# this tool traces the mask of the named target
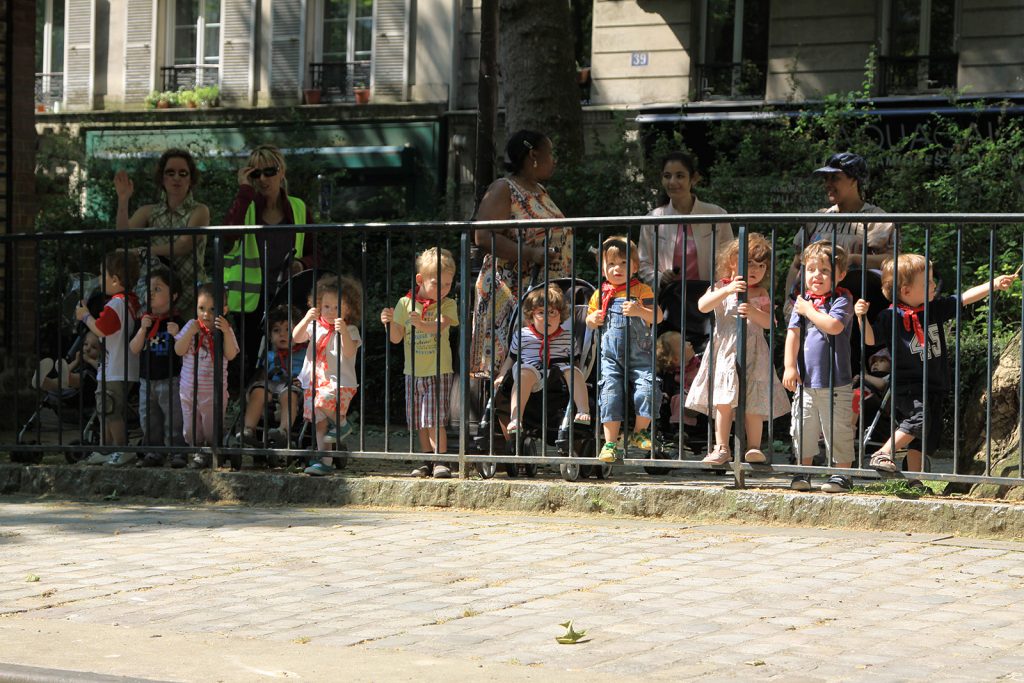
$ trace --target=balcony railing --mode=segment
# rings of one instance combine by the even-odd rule
[[[35,101],[37,110],[46,111],[53,111],[55,104],[63,101],[64,95],[64,75],[61,71],[60,73],[35,73]]]
[[[741,62],[718,63],[712,62],[697,65],[697,81],[699,85],[697,98],[703,100],[713,99],[746,98],[763,99],[765,94],[767,65],[766,61],[757,61],[745,60]]]
[[[881,57],[880,86],[882,95],[926,92],[956,87],[958,63],[958,54],[938,56]]]
[[[370,81],[370,61],[357,61],[353,62],[319,62],[310,64],[311,89],[322,91],[322,101],[354,101],[353,89],[358,88],[368,88]]]
[[[168,91],[188,90],[200,86],[218,85],[219,81],[219,66],[201,65],[176,65],[161,68],[163,86],[161,90]]]

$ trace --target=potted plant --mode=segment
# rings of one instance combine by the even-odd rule
[[[321,89],[317,88],[304,89],[305,104],[310,105],[316,105],[321,103],[322,95]]]
[[[145,106],[149,109],[157,108],[160,97],[160,93],[154,90],[150,94],[145,97],[144,102]]]
[[[157,100],[156,107],[162,109],[166,109],[177,105],[177,93],[169,91],[165,91],[157,94]]]
[[[207,86],[202,86],[195,88],[194,92],[198,102],[199,107],[204,108],[208,108],[216,106],[219,95],[219,87],[216,85],[211,85]]]
[[[353,88],[353,93],[356,104],[367,104],[370,99],[370,90],[365,81],[357,81]]]
[[[193,109],[198,108],[199,99],[195,90],[183,90],[178,93],[178,104]]]

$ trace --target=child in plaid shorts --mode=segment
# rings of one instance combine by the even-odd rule
[[[404,342],[406,403],[407,420],[410,428],[418,432],[420,451],[439,454],[447,452],[447,441],[444,426],[448,423],[453,374],[451,348],[448,337],[449,327],[459,325],[456,302],[447,296],[451,289],[456,269],[455,261],[450,251],[431,247],[416,258],[415,288],[402,297],[395,308],[383,308],[380,321],[389,327],[389,337],[392,343]],[[451,468],[439,462],[426,462],[412,472],[413,476],[421,477],[450,478]]]

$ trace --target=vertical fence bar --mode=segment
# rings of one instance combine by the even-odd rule
[[[891,348],[895,350],[897,343],[897,330],[899,283],[899,257],[898,246],[900,242],[900,228],[897,224],[895,228],[896,236],[893,245],[893,279],[891,293],[891,305],[892,313],[890,323],[890,332]],[[898,354],[893,351],[890,356],[889,418],[890,457],[895,461],[898,457],[895,440],[896,436],[896,409],[895,409],[897,385],[897,366]]]
[[[715,354],[715,339],[717,331],[717,314],[713,312],[711,319],[711,332],[705,353],[709,354],[707,390],[708,425],[707,432],[708,450],[709,454],[717,448],[717,414],[714,402]],[[710,289],[714,289],[718,281],[718,277],[716,260],[718,247],[717,242],[717,231],[712,230],[712,247],[710,256],[711,266],[710,270],[711,282]]]
[[[341,413],[341,365],[344,359],[344,355],[341,345],[341,334],[335,329],[334,320],[330,320],[331,331],[327,334],[333,333],[334,337],[335,355],[338,364],[334,370],[337,378],[335,390],[335,433],[340,433]],[[343,319],[342,324],[346,328],[349,321],[343,317],[343,303],[345,299],[345,293],[342,288],[343,284],[341,279],[343,251],[342,244],[342,233],[338,232],[335,236],[335,273],[338,295],[338,306],[337,317]],[[336,438],[331,450],[340,451],[344,445]],[[335,466],[335,461],[332,456],[331,466]]]
[[[956,243],[957,249],[956,260],[955,293],[956,297],[955,316],[954,383],[954,414],[953,425],[954,429],[953,458],[953,473],[959,473],[960,443],[960,404],[961,360],[962,304],[962,252],[963,230],[962,224],[956,224]]]
[[[526,237],[526,229],[519,228],[516,232],[517,256],[517,261],[520,265],[517,280],[517,288],[514,308],[515,312],[510,329],[513,335],[518,335],[519,341],[519,353],[516,359],[516,380],[513,386],[513,392],[518,393],[522,377],[522,357],[523,353],[521,329],[524,324],[521,307],[523,295],[523,279],[525,275],[523,271],[523,241]],[[516,400],[516,414],[514,418],[519,426],[514,436],[515,440],[515,456],[522,456],[522,408],[521,401]],[[492,375],[493,371],[493,356],[492,358]]]
[[[992,430],[992,385],[993,363],[993,329],[995,250],[995,226],[990,224],[989,229],[988,278],[988,290],[986,335],[987,339],[986,346],[986,360],[987,364],[986,381],[986,408],[985,425],[986,461],[985,472],[986,476],[991,476]]]
[[[60,407],[58,411],[57,427],[58,431],[58,445],[64,446],[63,392],[65,388],[63,382],[63,372],[57,371],[57,394]],[[62,335],[62,311],[58,310],[56,318],[55,334],[56,340],[55,367],[59,364],[63,366],[69,365],[68,360],[64,358]],[[58,239],[55,243],[57,271],[55,279],[55,288],[60,288],[58,283],[63,282],[64,264],[62,241]],[[80,374],[82,367],[80,362],[76,368]],[[59,290],[53,294],[59,299],[60,295]],[[39,382],[41,388],[43,379],[40,375]],[[79,393],[81,393],[82,385],[80,381],[79,386]],[[84,352],[82,356],[84,364]]]
[[[1024,382],[1021,382],[1018,389],[1018,424],[1024,425]],[[1018,456],[1018,477],[1024,479],[1024,438],[1018,440],[1019,445]],[[1024,335],[1022,335],[1020,346],[1019,367],[1024,368]],[[1020,317],[1021,325],[1020,329],[1024,331],[1024,295],[1022,295]],[[1020,263],[1024,265],[1024,236],[1022,236],[1021,245],[1021,259]]]
[[[569,264],[570,274],[570,299],[569,303],[570,317],[569,359],[570,375],[569,393],[572,409],[568,411],[569,417],[567,439],[567,451],[566,455],[571,457],[576,455],[574,448],[575,414],[581,408],[575,404],[576,393],[574,384],[578,381],[586,382],[587,377],[583,375],[582,368],[577,369],[576,336],[576,230],[572,229],[569,234],[570,260]],[[581,409],[592,415],[589,405],[589,391],[588,394],[588,404]],[[578,380],[577,371],[583,378]],[[582,360],[582,352],[579,359]]]
[[[488,336],[490,370],[488,384],[489,397],[488,444],[488,453],[494,456],[495,430],[497,423],[495,400],[496,396],[496,374],[500,368],[495,366],[495,358],[497,327],[496,322],[497,259],[496,254],[496,234],[494,230],[489,230],[490,246],[491,270],[489,303],[490,315],[490,324]],[[504,450],[507,455],[509,443],[506,436]]]
[[[434,425],[434,450],[438,457],[446,450],[441,448],[443,428],[441,421],[441,406],[444,395],[442,388],[441,353],[441,322],[442,290],[443,275],[441,257],[440,234],[439,232],[435,244],[435,292],[437,309],[435,313],[436,323],[434,337],[435,344],[434,348],[435,354],[435,386]],[[429,304],[424,304],[424,313]]]
[[[396,324],[392,321],[389,325],[384,325],[384,333],[385,337],[384,344],[385,349],[384,358],[384,381],[385,385],[384,396],[384,442],[383,447],[385,452],[390,452],[390,414],[391,392],[391,366],[390,362],[391,352],[391,325]],[[385,269],[384,273],[385,307],[390,307],[393,303],[391,288],[392,257],[391,248],[391,234],[389,230],[385,235]]]
[[[683,460],[686,449],[685,420],[685,399],[686,371],[685,350],[687,339],[687,296],[688,292],[687,285],[688,252],[689,252],[687,241],[691,238],[691,230],[687,230],[687,225],[681,223],[676,226],[677,231],[684,230],[684,242],[681,256],[680,283],[680,295],[679,310],[681,323],[679,351],[680,364],[679,387],[680,394],[677,436],[679,460]],[[712,234],[717,233],[717,225],[712,224]],[[658,269],[656,266],[654,276],[656,280],[659,276]],[[658,235],[655,235],[655,245],[658,241]],[[660,230],[660,225],[655,229]],[[658,263],[657,257],[654,263]]]
[[[409,439],[409,452],[414,453],[418,451],[413,445],[418,442],[418,432],[421,427],[420,422],[420,408],[417,393],[418,365],[416,355],[416,327],[410,323],[408,338],[408,343],[411,350],[409,363],[411,367],[406,369],[406,377],[412,376],[412,380],[406,384],[411,384],[412,402],[411,400],[412,414],[408,416],[410,430]],[[417,288],[416,276],[417,246],[414,239],[413,244],[413,266],[410,281],[411,285],[408,297],[409,317],[416,312],[416,298]],[[428,472],[426,476],[431,476],[432,472]],[[427,469],[433,469],[431,464]],[[407,396],[407,405],[409,405]]]
[[[744,476],[740,465],[745,461],[743,456],[747,449],[746,419],[747,359],[747,327],[749,323],[745,316],[737,316],[737,340],[738,398],[734,419],[737,447],[733,457],[735,483],[738,488],[744,488]],[[738,262],[737,267],[739,274],[747,285],[746,289],[737,293],[737,299],[741,305],[749,301],[748,231],[746,225],[741,224],[738,229]]]
[[[366,398],[365,386],[366,382],[366,353],[368,297],[366,285],[368,270],[368,232],[364,230],[361,236],[360,252],[361,266],[361,274],[360,283],[364,285],[361,287],[360,320],[360,371],[359,375],[360,393],[360,403],[359,416],[360,420],[359,447],[360,452],[366,452]],[[387,403],[388,390],[384,390],[385,404]],[[340,239],[340,232],[337,237]]]
[[[774,371],[776,322],[775,309],[775,285],[777,258],[777,226],[772,223],[770,240],[771,252],[771,258],[769,264],[769,331],[768,339],[769,355],[769,371],[768,384],[769,390],[768,399],[769,413],[767,417],[767,429],[769,446],[768,459],[769,464],[774,461],[774,408],[775,390]]]
[[[35,242],[34,264],[35,276],[35,301],[43,301],[42,290],[42,262],[41,253],[45,243],[41,240]],[[34,367],[39,368],[42,356],[41,344],[42,340],[42,321],[37,306],[34,317],[35,327],[33,331],[33,343],[35,350]],[[43,387],[43,377],[40,376],[36,394],[37,405],[41,404],[46,393]],[[36,419],[36,444],[42,444],[42,419]],[[125,300],[125,324],[127,324],[128,313],[127,300]],[[127,352],[124,356],[124,362],[127,363]],[[58,423],[60,414],[58,398]],[[58,372],[58,377],[62,373]]]
[[[603,323],[594,332],[595,361],[596,365],[595,384],[596,392],[595,403],[597,418],[592,420],[595,445],[595,458],[600,452],[599,444],[603,445],[606,441],[603,430],[603,422],[601,418],[601,381],[603,377],[602,366],[602,340],[605,327]],[[598,291],[600,293],[604,278],[604,253],[603,246],[604,240],[603,229],[599,227],[597,238],[597,269]],[[598,302],[604,297],[598,293]]]
[[[925,224],[924,228],[925,236],[925,265],[924,282],[925,290],[923,318],[924,339],[924,359],[922,377],[922,404],[923,426],[921,434],[921,457],[920,470],[926,472],[927,452],[929,400],[929,371],[928,362],[931,356],[931,340],[929,331],[932,288],[931,281],[933,275],[930,248],[930,224]],[[908,458],[908,468],[910,467]]]
[[[459,464],[460,478],[465,480],[469,477],[467,460],[469,413],[468,405],[469,393],[469,375],[470,329],[471,325],[469,305],[470,293],[470,281],[469,276],[470,262],[469,255],[470,249],[469,232],[465,230],[460,234],[460,293],[459,312],[460,326],[459,335],[460,363],[459,386],[460,395],[459,440]]]
[[[828,379],[829,413],[828,436],[826,443],[826,465],[830,468],[835,467],[834,455],[835,441],[834,423],[835,403],[835,376],[836,352],[835,335],[825,335],[829,345],[829,370]],[[831,237],[831,250],[830,263],[832,284],[829,303],[829,312],[835,304],[836,290],[839,284],[836,278],[835,256],[837,245],[837,232],[833,229]],[[862,225],[863,230],[866,234],[867,226]]]
[[[271,370],[269,363],[263,363],[266,367],[266,381],[264,389],[263,411],[262,449],[269,449],[269,433],[271,421],[271,405],[272,397],[270,391],[270,378],[269,374]],[[269,328],[269,302],[271,295],[269,277],[262,277],[263,319]],[[239,379],[240,396],[245,397],[245,370],[243,366]],[[286,288],[289,305],[292,300],[292,280],[289,276]],[[262,253],[265,259],[269,257],[267,238],[264,232]],[[264,357],[257,360],[257,367],[270,356],[266,351]],[[290,359],[291,336],[292,330],[289,324],[289,363]],[[268,344],[272,344],[272,340],[267,336]],[[244,434],[244,414],[243,410],[243,436]],[[291,317],[289,308],[289,321]],[[243,347],[245,342],[243,337]]]
[[[624,458],[629,456],[630,426],[630,399],[632,395],[630,391],[630,376],[631,322],[620,307],[620,314],[623,318],[624,340],[624,354],[619,360],[622,366],[622,420],[620,424],[620,436],[622,440]],[[632,277],[630,272],[632,264],[631,243],[631,234],[627,228],[625,235],[626,254],[625,259],[626,285],[626,301],[631,301],[631,283]],[[638,406],[634,406],[633,417],[637,414],[636,410]],[[613,297],[611,305],[614,305],[615,301]]]
[[[549,277],[549,228],[545,227],[543,237],[543,258],[542,265],[544,272],[541,286],[543,297],[544,328],[541,341],[542,353],[542,361],[545,365],[542,370],[541,390],[542,394],[542,407],[540,449],[540,456],[546,456],[546,444],[549,424],[548,417],[548,382],[550,375],[551,338],[548,332],[550,309],[548,297]],[[536,281],[532,284],[536,288]]]
[[[651,444],[651,448],[646,457],[654,459],[661,455],[656,447],[656,432],[657,420],[660,416],[660,404],[656,404],[658,384],[657,362],[658,318],[659,306],[658,302],[659,276],[658,245],[657,232],[653,237],[653,261],[654,265],[652,281],[653,315],[652,324],[649,334],[651,335],[650,370],[651,374],[650,403],[651,420],[648,427]],[[684,356],[680,355],[680,362]],[[641,238],[643,228],[641,226]]]
[[[866,388],[865,384],[866,366],[867,362],[866,355],[866,346],[863,328],[858,328],[859,346],[859,381],[858,408],[857,466],[862,469],[864,465],[864,452],[866,445],[864,429],[864,413]],[[867,300],[867,285],[866,280],[868,268],[868,230],[866,225],[862,232],[860,286],[860,298]],[[870,324],[865,316],[864,327]],[[854,306],[857,302],[851,302]]]
[[[213,369],[214,403],[212,450],[212,460],[214,469],[219,467],[221,438],[223,433],[224,401],[224,378],[222,372],[224,365],[224,335],[216,330],[216,318],[222,314],[225,306],[223,276],[223,247],[221,237],[217,235],[214,239],[214,269],[218,286],[214,288],[214,348]],[[244,280],[244,244],[243,247],[243,300],[245,291]],[[196,383],[198,387],[198,375]]]

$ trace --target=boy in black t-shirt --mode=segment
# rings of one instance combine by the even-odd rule
[[[952,295],[935,298],[936,284],[932,277],[926,288],[925,273],[934,274],[934,267],[921,255],[907,254],[898,256],[898,272],[891,258],[883,263],[882,290],[887,299],[896,303],[879,313],[873,325],[867,325],[865,319],[869,306],[863,298],[855,304],[855,312],[867,345],[876,345],[876,338],[889,349],[892,359],[891,393],[898,425],[896,432],[871,458],[869,466],[882,472],[897,472],[900,468],[893,458],[894,451],[907,448],[908,471],[922,471],[922,452],[934,453],[941,438],[943,407],[949,388],[948,351],[944,328],[948,321],[955,319],[958,307],[970,305],[989,296],[989,282],[983,283],[964,292],[960,298]],[[990,283],[995,291],[1005,291],[1017,280],[1017,275],[1000,275]],[[927,416],[924,409],[923,390],[927,363]],[[926,289],[928,329],[924,330]],[[894,292],[894,279],[898,276],[898,292]],[[896,336],[892,337],[894,315]]]
[[[140,328],[130,343],[131,351],[140,355],[140,419],[143,432],[143,444],[154,446],[185,446],[179,390],[179,378],[182,360],[174,351],[174,337],[185,322],[175,309],[175,304],[180,294],[180,281],[169,268],[153,268],[149,278],[148,310],[140,319]],[[163,454],[147,453],[142,460],[142,466],[161,467],[165,460]],[[183,467],[187,464],[184,454],[174,454],[171,459],[171,467]]]

